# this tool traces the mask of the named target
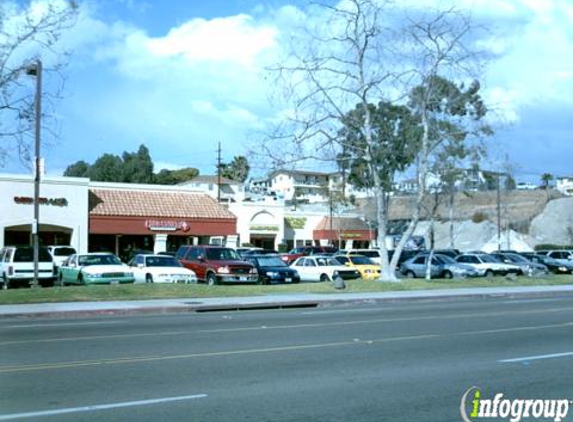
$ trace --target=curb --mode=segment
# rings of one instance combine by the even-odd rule
[[[95,309],[81,308],[81,303],[76,303],[77,309],[55,309],[43,310],[25,309],[25,305],[12,305],[24,308],[12,311],[0,309],[0,319],[6,318],[63,318],[105,316],[154,315],[235,311],[276,309],[313,308],[357,305],[362,304],[376,304],[401,302],[479,300],[502,298],[510,299],[523,298],[536,298],[573,297],[573,286],[562,286],[549,288],[525,290],[520,289],[510,290],[485,290],[465,292],[451,291],[408,291],[388,293],[383,295],[361,294],[344,297],[345,293],[334,297],[312,295],[308,298],[293,298],[283,297],[279,299],[271,299],[263,297],[232,298],[228,303],[217,303],[219,299],[209,298],[202,302],[196,299],[188,303],[177,301],[170,305],[160,305],[148,304],[134,305],[134,302],[117,302],[112,306]],[[60,304],[48,304],[54,308]]]

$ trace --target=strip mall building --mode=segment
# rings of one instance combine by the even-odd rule
[[[40,240],[42,245],[61,244],[70,245],[80,252],[104,250],[113,252],[125,259],[134,249],[158,252],[176,250],[181,244],[195,244],[224,243],[231,246],[247,243],[268,248],[278,249],[279,244],[284,243],[289,247],[305,245],[335,243],[345,239],[346,248],[351,241],[366,243],[374,238],[374,234],[357,219],[329,219],[320,213],[298,213],[279,205],[244,203],[222,205],[209,195],[191,190],[188,186],[145,185],[93,182],[85,178],[45,177],[41,180],[39,226]],[[32,177],[27,175],[0,174],[0,245],[30,244],[34,207],[34,182]]]

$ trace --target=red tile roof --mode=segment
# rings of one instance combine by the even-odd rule
[[[236,219],[235,215],[219,204],[212,198],[205,194],[196,193],[129,190],[90,189],[89,198],[90,215],[107,216],[128,216],[184,218],[215,219]]]
[[[330,221],[330,217],[325,217],[321,219],[314,230],[369,230],[368,226],[365,222],[358,218],[342,217],[332,217],[332,227]]]

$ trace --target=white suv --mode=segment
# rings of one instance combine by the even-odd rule
[[[56,245],[51,245],[47,247],[50,254],[52,255],[55,267],[59,268],[66,259],[70,256],[77,253],[75,249],[68,245],[62,245],[54,246]]]
[[[28,286],[34,277],[34,259],[33,261],[34,252],[33,247],[29,246],[5,247],[0,250],[0,281],[3,289],[22,286]],[[46,247],[39,247],[38,278],[39,283],[44,287],[53,286],[55,278],[55,269],[53,259]]]

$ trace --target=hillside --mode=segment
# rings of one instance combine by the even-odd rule
[[[555,191],[534,190],[536,191],[518,191],[500,192],[500,219],[501,231],[498,239],[497,219],[498,215],[497,191],[462,193],[456,194],[453,209],[454,231],[454,246],[464,250],[488,248],[493,244],[501,243],[503,248],[527,248],[542,243],[567,244],[573,243],[573,198],[563,196]],[[435,233],[436,246],[440,248],[450,247],[450,232],[448,198],[440,197],[438,201],[436,216]],[[406,220],[410,218],[412,206],[415,199],[412,195],[391,198],[389,213],[391,221]],[[360,207],[368,218],[374,220],[374,209],[372,201],[364,201]],[[429,228],[427,221],[422,221],[415,234],[428,236]],[[425,209],[434,209],[435,197],[429,197]],[[422,219],[427,220],[428,212],[422,212]]]

